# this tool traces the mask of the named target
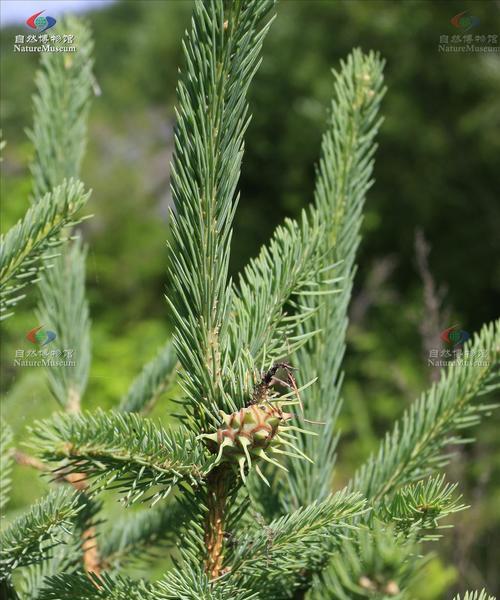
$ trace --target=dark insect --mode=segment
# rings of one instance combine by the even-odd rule
[[[293,389],[298,393],[296,383],[292,373],[292,371],[297,369],[285,362],[274,363],[267,372],[263,373],[261,381],[254,389],[251,400],[249,404],[258,404],[267,400],[268,400],[268,396],[269,388],[276,384]],[[277,373],[280,369],[286,372],[287,381],[284,381],[276,376]]]
[[[276,384],[286,387],[294,391],[303,416],[304,410],[299,391],[293,372],[297,369],[286,362],[274,363],[267,372],[263,373],[260,383],[254,388],[251,399],[250,405],[258,404],[264,402],[269,402],[269,389]],[[284,371],[286,375],[286,381],[276,375],[280,370]],[[319,421],[312,421],[304,418],[305,422],[322,425],[326,423]]]

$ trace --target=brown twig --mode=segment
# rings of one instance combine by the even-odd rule
[[[94,526],[92,525],[83,530],[81,536],[83,559],[83,565],[86,572],[95,574],[99,577],[102,570],[100,556],[96,540],[96,531]],[[81,409],[81,396],[79,391],[72,386],[68,393],[68,402],[66,408],[67,413],[79,413]],[[88,486],[86,475],[81,473],[70,473],[62,476],[68,481],[77,489],[82,490],[86,490]]]
[[[12,452],[12,457],[14,461],[18,464],[22,466],[28,466],[40,471],[46,472],[49,471],[48,467],[40,460],[21,451],[14,449]]]
[[[14,461],[21,466],[27,466],[43,472],[48,473],[52,471],[40,460],[19,450],[15,449],[12,454]],[[65,482],[71,484],[77,491],[85,491],[88,487],[88,483],[84,474],[80,473],[68,473],[60,472],[55,476],[54,481],[57,482]]]
[[[205,562],[205,569],[210,578],[215,579],[223,574],[225,510],[228,492],[228,475],[226,467],[222,466],[213,470],[208,477],[207,484],[208,488],[207,497],[207,506],[208,510],[205,525],[205,544],[207,552],[207,556]]]
[[[81,538],[82,542],[83,562],[84,568],[87,573],[93,573],[100,577],[101,569],[101,560],[96,541],[96,529],[94,526],[90,526],[82,532]]]

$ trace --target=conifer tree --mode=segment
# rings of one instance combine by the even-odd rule
[[[371,183],[383,85],[383,62],[377,54],[354,49],[334,75],[332,104],[321,148],[313,201],[297,220],[287,219],[234,283],[229,277],[228,264],[245,132],[250,118],[246,94],[261,60],[262,43],[271,24],[272,0],[198,0],[184,44],[185,63],[179,84],[172,182],[173,199],[166,308],[172,320],[175,335],[144,368],[114,410],[81,411],[90,361],[89,313],[84,291],[85,248],[72,232],[76,213],[89,196],[76,180],[83,151],[92,84],[92,44],[87,26],[73,20],[65,25],[77,33],[80,52],[69,60],[60,54],[45,54],[39,71],[30,139],[35,147],[33,205],[18,224],[2,238],[2,308],[7,316],[26,283],[40,279],[39,314],[75,352],[76,370],[49,369],[50,389],[62,410],[30,427],[31,455],[14,452],[9,427],[2,423],[0,507],[8,503],[12,459],[51,472],[53,490],[1,531],[0,581],[3,597],[27,599],[156,599],[407,598],[424,560],[422,542],[439,540],[443,518],[464,508],[456,483],[447,482],[442,472],[452,445],[467,442],[460,430],[473,426],[494,407],[482,398],[498,388],[500,322],[486,324],[464,347],[464,353],[483,353],[480,364],[456,360],[430,389],[412,404],[344,489],[332,489],[337,440],[336,420],[342,405],[342,366],[349,303],[365,198]],[[167,386],[176,381],[182,390],[178,424],[169,428],[146,416]],[[130,561],[170,553],[173,565],[158,581],[132,578],[122,572]],[[99,497],[102,490],[112,490],[124,500],[123,517],[109,523]],[[468,600],[491,598],[483,591],[466,593]],[[126,507],[141,502],[141,509],[127,512]]]

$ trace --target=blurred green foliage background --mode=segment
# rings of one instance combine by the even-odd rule
[[[285,216],[295,216],[312,198],[314,168],[332,89],[331,69],[355,46],[378,50],[386,59],[387,93],[375,169],[375,184],[369,193],[351,315],[336,486],[341,486],[403,410],[437,374],[427,364],[429,348],[438,345],[439,331],[456,323],[471,332],[498,315],[500,288],[500,171],[497,164],[500,153],[500,54],[439,53],[439,36],[457,34],[449,19],[467,8],[481,20],[473,35],[500,34],[500,10],[497,2],[350,0],[283,0],[265,45],[263,63],[250,92],[253,119],[248,132],[233,246],[232,272],[237,273]],[[88,292],[93,323],[93,363],[85,407],[112,406],[170,333],[165,300],[169,194],[169,163],[172,151],[175,87],[182,58],[180,42],[192,9],[190,0],[122,1],[87,15],[95,34],[96,80],[101,94],[95,98],[90,119],[88,150],[83,169],[83,181],[94,190],[89,211],[95,215],[81,227],[88,246]],[[457,590],[487,586],[491,593],[500,593],[497,547],[500,543],[500,416],[498,412],[475,431],[477,443],[462,450],[449,464],[449,479],[460,480],[465,502],[473,507],[458,516],[441,544],[428,548],[436,553],[414,593],[421,600],[450,597]],[[2,232],[9,228],[29,207],[31,146],[23,130],[31,124],[31,101],[38,56],[11,51],[19,26],[1,31],[1,125],[7,144],[2,165]],[[38,324],[33,312],[37,296],[33,292],[2,329],[2,414],[12,425],[20,442],[26,437],[24,426],[58,408],[48,392],[41,369],[13,367],[15,349],[29,347],[24,334]],[[42,492],[47,483],[25,468],[16,467],[10,515],[14,515]],[[442,309],[434,314],[425,298],[423,278],[433,278]],[[430,248],[427,262],[415,249],[416,230],[422,230]],[[166,421],[173,410],[167,396],[154,412]]]

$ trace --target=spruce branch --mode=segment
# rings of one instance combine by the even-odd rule
[[[293,586],[297,573],[303,573],[325,561],[326,540],[331,544],[336,531],[344,538],[346,527],[350,527],[353,518],[365,512],[365,500],[358,494],[351,494],[343,490],[320,502],[315,502],[262,526],[238,539],[231,562],[232,580],[258,591],[264,586],[264,580],[269,584],[280,584],[280,578],[291,577],[289,584]]]
[[[43,53],[40,62],[40,68],[36,76],[36,93],[33,99],[33,127],[27,133],[34,146],[35,154],[31,169],[34,187],[34,202],[66,179],[78,176],[85,147],[87,121],[93,80],[92,69],[93,61],[92,57],[93,45],[89,27],[76,18],[66,17],[61,24],[61,30],[71,31],[78,43],[78,52],[71,55],[62,53]]]
[[[63,20],[62,28],[71,30],[78,41],[79,52],[73,56],[49,53],[41,57],[41,67],[36,76],[37,92],[34,97],[33,129],[27,133],[34,146],[35,154],[31,167],[34,189],[34,203],[37,196],[59,184],[67,177],[79,177],[81,160],[85,151],[87,122],[93,83],[92,66],[93,43],[89,27],[77,19],[69,17]],[[52,269],[42,272],[39,288],[40,293],[37,314],[40,322],[50,323],[63,349],[68,349],[75,364],[70,369],[65,365],[48,367],[47,373],[52,393],[61,406],[72,413],[80,410],[81,400],[87,384],[90,361],[90,324],[88,303],[85,296],[85,268],[86,252],[79,238],[67,246],[54,262]],[[89,572],[99,573],[99,557],[95,539],[95,528],[91,525],[81,530],[81,548],[84,568]],[[68,473],[64,478],[80,489],[86,489],[87,483],[81,473]],[[87,497],[87,510],[91,509],[93,502]]]
[[[445,474],[402,487],[389,499],[384,499],[382,510],[376,510],[377,516],[387,522],[393,522],[396,526],[397,531],[403,532],[407,535],[411,535],[420,541],[434,541],[442,537],[436,531],[446,527],[438,524],[443,518],[468,508],[460,502],[461,498],[455,494],[458,484],[450,484],[445,482]]]
[[[19,589],[22,598],[33,600],[38,600],[42,590],[47,583],[48,578],[61,573],[74,573],[80,570],[82,566],[82,553],[83,555],[83,563],[88,573],[98,571],[96,565],[88,564],[96,552],[92,550],[95,545],[95,530],[99,520],[98,514],[102,508],[101,504],[88,498],[85,494],[78,494],[77,499],[79,509],[73,521],[73,526],[69,533],[62,533],[59,537],[60,543],[52,549],[48,556],[44,556],[42,561],[37,561],[20,570]]]
[[[75,522],[75,531],[80,531],[80,539],[78,544],[73,543],[71,551],[66,547],[64,551],[56,552],[47,560],[40,564],[32,565],[31,572],[26,575],[24,582],[24,588],[28,590],[27,594],[29,598],[34,598],[45,577],[55,574],[56,569],[65,570],[71,569],[76,570],[83,558],[83,565],[88,572],[99,573],[100,561],[95,538],[96,534],[94,519],[97,509],[95,500],[89,498],[86,493],[82,493],[77,497],[82,506]],[[50,473],[50,466],[41,460],[16,449],[13,453],[13,458],[17,464],[33,468],[44,473]],[[89,485],[82,473],[69,472],[67,473],[58,473],[54,480],[58,483],[68,483],[76,490],[87,493]],[[74,540],[69,536],[67,544],[71,544]]]
[[[176,368],[178,364],[177,358],[171,340],[165,344],[165,345],[151,361],[145,365],[140,374],[138,375],[121,401],[118,410],[125,412],[147,413],[151,410],[159,396],[170,386],[176,375]]]
[[[268,27],[259,25],[274,3],[267,0],[239,0],[229,3],[218,0],[196,1],[190,32],[183,43],[186,62],[185,72],[178,86],[177,129],[175,139],[175,153],[172,170],[172,191],[175,209],[172,215],[169,274],[173,289],[169,301],[175,325],[174,345],[182,367],[182,384],[186,394],[187,425],[197,433],[219,424],[219,408],[230,412],[236,408],[235,401],[226,390],[223,375],[228,364],[228,326],[231,303],[231,290],[227,280],[232,221],[236,205],[235,197],[243,151],[243,136],[249,121],[246,93],[258,65],[261,46]]]
[[[34,199],[58,185],[66,178],[79,176],[86,140],[87,121],[93,82],[92,68],[93,62],[92,56],[93,44],[89,27],[74,18],[65,18],[61,28],[71,31],[78,41],[79,52],[71,56],[58,53],[47,53],[42,56],[36,78],[37,91],[33,100],[33,129],[27,133],[34,146],[35,153],[31,168],[34,186]],[[51,389],[56,400],[68,410],[77,411],[87,382],[90,359],[90,328],[88,304],[85,295],[85,249],[79,239],[67,247],[56,260],[51,270],[43,273],[39,286],[40,294],[38,312],[40,322],[50,323],[60,344],[74,354],[76,365],[69,369],[65,366],[51,367],[47,370]]]
[[[4,510],[9,500],[11,485],[11,475],[13,460],[11,446],[13,436],[11,428],[0,417],[0,511]]]
[[[48,251],[52,252],[66,239],[61,236],[65,227],[71,226],[78,222],[76,214],[87,201],[90,193],[84,193],[83,184],[72,179],[64,182],[53,190],[42,197],[26,212],[25,216],[0,239],[0,302],[1,320],[14,314],[6,312],[25,296],[19,293],[29,283],[35,281],[39,272],[45,267],[39,262],[42,255]]]
[[[321,250],[321,239],[324,234],[324,228],[315,211],[303,211],[300,224],[290,219],[277,228],[268,246],[264,246],[257,257],[249,263],[240,277],[238,288],[234,290],[233,317],[230,324],[231,352],[233,360],[234,394],[243,398],[250,396],[256,381],[248,377],[248,373],[256,373],[256,368],[263,370],[277,360],[295,351],[317,332],[311,331],[304,335],[297,335],[297,327],[312,316],[315,310],[298,302],[298,296],[302,291],[311,295],[322,295],[323,289],[319,289],[316,281],[317,273],[323,266]]]
[[[311,312],[312,318],[299,324],[299,335],[306,335],[312,331],[318,331],[297,352],[291,362],[299,367],[298,380],[301,384],[317,376],[319,382],[303,391],[302,399],[307,419],[324,422],[317,437],[299,436],[299,449],[315,459],[313,464],[300,461],[289,461],[289,495],[284,498],[286,507],[293,508],[327,496],[330,491],[337,443],[336,420],[340,409],[342,380],[341,365],[345,350],[345,339],[348,321],[347,312],[355,270],[355,257],[359,242],[365,196],[372,183],[373,159],[376,147],[375,139],[381,122],[378,116],[380,104],[385,91],[383,84],[383,62],[376,53],[363,54],[358,48],[351,53],[338,72],[334,72],[334,92],[327,129],[323,137],[320,160],[317,170],[314,209],[317,220],[325,225],[321,234],[320,251],[322,258],[321,268],[316,270],[314,282],[319,288],[340,293],[317,296],[299,295],[298,302]],[[324,268],[336,262],[335,278]],[[298,414],[299,426],[305,427],[304,415]]]
[[[172,170],[172,189],[174,208],[172,215],[169,274],[173,289],[169,301],[175,326],[174,346],[182,368],[180,380],[185,394],[185,423],[193,432],[200,433],[216,429],[221,420],[219,411],[233,412],[244,400],[233,395],[228,374],[230,368],[228,325],[232,299],[231,285],[228,280],[228,268],[232,222],[236,205],[236,191],[243,152],[243,136],[249,121],[246,93],[258,65],[261,46],[270,24],[260,25],[274,3],[267,0],[239,0],[229,3],[218,0],[196,2],[190,31],[185,40],[186,71],[178,86],[177,132],[175,138],[175,152]],[[205,523],[206,558],[204,567],[211,577],[219,577],[223,552],[221,534],[225,529],[226,503],[233,487],[224,464],[209,476],[207,494],[207,519]]]
[[[14,521],[2,534],[0,538],[0,579],[8,578],[15,568],[25,566],[41,560],[50,553],[51,548],[59,543],[62,536],[67,533],[82,506],[78,500],[78,494],[67,488],[60,488],[44,497],[31,507],[29,511]]]
[[[361,600],[365,598],[407,598],[406,591],[426,561],[419,557],[419,551],[413,540],[398,532],[393,527],[374,521],[370,528],[361,527],[348,539],[343,542],[341,550],[332,555],[328,568],[315,578],[315,584],[308,596],[313,600],[322,600],[326,598],[334,598],[340,600]]]
[[[437,469],[445,465],[448,457],[442,453],[447,446],[467,442],[455,432],[474,425],[480,421],[482,414],[488,413],[495,406],[473,402],[475,398],[493,391],[499,387],[500,320],[484,326],[478,334],[464,345],[464,359],[460,358],[444,373],[440,379],[407,410],[391,432],[387,434],[378,452],[372,455],[356,473],[350,485],[352,489],[360,491],[374,504],[401,486],[431,474]],[[481,352],[482,360],[473,359]]]
[[[68,359],[76,364],[69,368],[64,363],[59,366],[51,366],[47,371],[51,391],[61,406],[72,412],[79,410],[81,398],[87,383],[90,361],[90,329],[88,304],[85,295],[85,263],[86,253],[79,238],[67,248],[53,263],[53,268],[45,271],[39,283],[40,294],[37,315],[40,323],[49,323],[51,329],[55,331],[59,345],[71,352]]]
[[[186,481],[193,485],[199,484],[214,465],[215,457],[210,457],[199,440],[185,429],[167,431],[152,420],[133,413],[123,414],[98,410],[92,413],[57,415],[51,419],[36,422],[31,429],[34,449],[41,458],[48,461],[63,462],[55,471],[56,476],[77,473],[93,478],[95,489],[116,488],[124,493],[126,504],[137,502],[147,491],[151,491],[151,498],[155,501],[167,496],[178,481]]]

